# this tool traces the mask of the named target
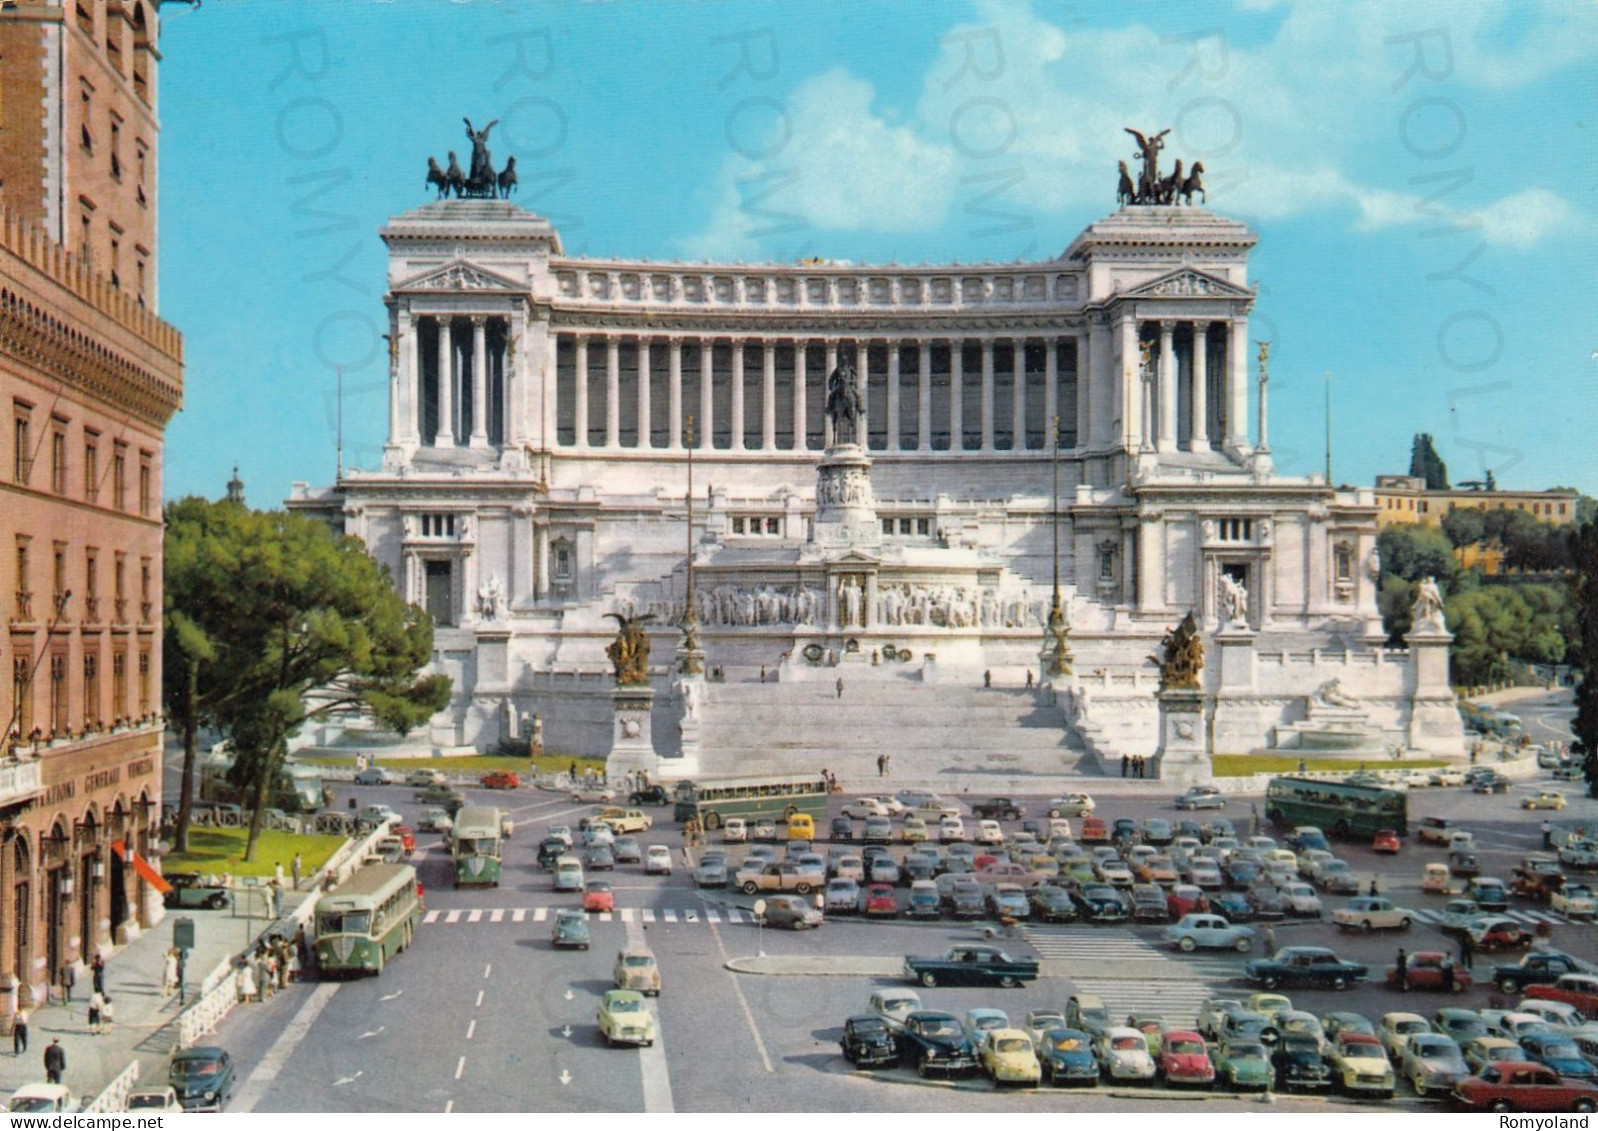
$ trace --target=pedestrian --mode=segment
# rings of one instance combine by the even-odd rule
[[[1027,671],[1025,679],[1025,687],[1031,690],[1034,686],[1034,675],[1030,668]]]
[[[574,758],[570,763],[568,773],[569,778],[575,783],[578,775],[578,766]]]
[[[269,901],[269,907],[271,915],[274,920],[281,917],[283,890],[281,883],[274,877],[267,885],[267,893]]]
[[[95,992],[104,994],[105,990],[104,978],[106,965],[103,954],[97,952],[91,964],[92,980],[92,987]]]
[[[1298,763],[1297,772],[1302,773],[1307,772],[1307,761],[1301,758]]]
[[[176,965],[176,982],[180,1006],[185,1004],[186,996],[186,959],[187,951],[178,949]]]
[[[1474,969],[1474,947],[1472,937],[1466,933],[1461,935],[1459,948],[1460,954],[1460,965],[1468,970]]]
[[[248,958],[240,958],[236,978],[237,1000],[242,1004],[253,1003],[256,999],[256,988],[252,966]]]
[[[289,982],[297,982],[301,979],[302,968],[297,947],[290,943],[287,947],[287,974]]]
[[[287,878],[283,864],[279,861],[274,864],[274,880],[280,887],[286,883]]]
[[[1267,958],[1275,958],[1277,945],[1273,926],[1267,925],[1264,934],[1264,945]]]
[[[58,1039],[52,1039],[51,1043],[45,1049],[43,1059],[44,1065],[47,1075],[47,1082],[53,1084],[60,1084],[67,1065],[64,1048],[60,1044]]]
[[[1452,957],[1445,953],[1440,961],[1440,969],[1445,991],[1450,993],[1457,992],[1459,988],[1458,981],[1458,970]]]
[[[166,950],[163,961],[163,997],[169,997],[175,992],[177,981],[177,954],[176,947]]]
[[[302,880],[303,862],[300,852],[296,852],[291,861],[291,872],[295,891],[299,889]]]
[[[112,1032],[114,1024],[114,1006],[111,998],[106,996],[102,1006],[101,1019],[104,1033],[108,1035]]]
[[[1373,897],[1378,895],[1378,881],[1377,877],[1373,875],[1369,885],[1368,894]]]
[[[1121,758],[1121,777],[1126,779],[1129,775],[1130,764],[1131,760],[1129,755],[1123,754]]]
[[[763,684],[767,682],[767,667],[762,663],[760,670],[760,682]]]
[[[885,773],[891,774],[891,754],[884,754],[884,763]]]
[[[990,669],[984,671],[984,688],[991,688],[992,684],[992,674]]]
[[[879,774],[879,778],[885,776],[886,770],[886,754],[878,754],[876,761]]]
[[[1403,948],[1399,948],[1395,960],[1395,975],[1400,991],[1407,993],[1409,988],[1408,964],[1407,955]]]
[[[62,991],[63,1003],[70,1004],[72,1000],[72,991],[75,984],[75,968],[69,963],[63,966],[60,976]]]
[[[1553,848],[1552,835],[1552,826],[1551,821],[1545,818],[1541,824],[1542,846],[1545,850]]]
[[[841,699],[843,692],[844,685],[842,677],[840,675],[836,681],[836,695],[838,699]]]
[[[87,1020],[90,1032],[98,1036],[101,1031],[101,1016],[104,1003],[104,995],[98,991],[94,991],[89,999]]]
[[[29,1015],[25,1009],[19,1008],[13,1016],[12,1028],[13,1044],[13,1056],[19,1056],[27,1051],[28,1045],[28,1027]]]

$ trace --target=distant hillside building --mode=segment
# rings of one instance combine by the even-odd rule
[[[1528,512],[1541,521],[1557,525],[1573,524],[1576,520],[1578,493],[1573,490],[1516,491],[1459,489],[1427,490],[1423,479],[1405,475],[1378,475],[1375,489],[1379,525],[1383,527],[1398,524],[1421,524],[1437,528],[1447,513],[1457,508],[1488,510],[1516,510]]]

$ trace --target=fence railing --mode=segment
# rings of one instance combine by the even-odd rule
[[[91,1101],[84,1105],[81,1111],[86,1114],[101,1113],[112,1113],[125,1111],[128,1098],[140,1078],[140,1063],[136,1060],[131,1062]]]

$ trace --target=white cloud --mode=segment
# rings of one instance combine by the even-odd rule
[[[1484,5],[1392,5],[1387,0],[1289,5],[1270,42],[1255,44],[1205,30],[1193,38],[1165,36],[1140,24],[1108,29],[1056,26],[1014,0],[978,0],[975,18],[945,32],[913,106],[900,117],[882,110],[870,82],[837,68],[802,83],[787,101],[788,142],[775,160],[729,157],[718,172],[714,217],[684,248],[695,255],[760,257],[773,247],[760,231],[764,214],[750,211],[751,177],[789,167],[803,172],[793,190],[755,202],[822,231],[919,232],[941,227],[1006,175],[1000,208],[1041,215],[1113,205],[1114,161],[1134,156],[1123,127],[1173,126],[1165,156],[1204,160],[1213,206],[1248,218],[1279,219],[1314,210],[1345,213],[1353,230],[1456,224],[1475,226],[1490,243],[1521,250],[1591,224],[1552,188],[1530,187],[1496,199],[1474,184],[1430,205],[1407,181],[1422,170],[1414,161],[1377,168],[1374,156],[1394,148],[1403,107],[1417,96],[1445,89],[1439,81],[1415,78],[1400,92],[1392,87],[1415,57],[1416,46],[1390,38],[1427,32],[1427,65],[1450,68],[1447,89],[1520,85],[1543,77],[1579,58],[1598,21],[1551,0],[1517,7],[1524,20],[1506,49],[1505,10]]]

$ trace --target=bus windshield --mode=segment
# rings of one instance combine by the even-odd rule
[[[338,912],[322,912],[319,916],[319,934],[366,934],[370,931],[371,917],[369,912],[361,911]]]

